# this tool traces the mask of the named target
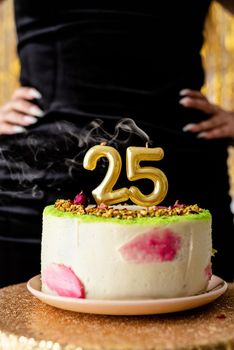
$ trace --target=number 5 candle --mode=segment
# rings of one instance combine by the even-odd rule
[[[127,148],[126,166],[127,176],[130,181],[134,181],[142,179],[150,179],[154,184],[154,188],[151,194],[147,195],[143,194],[137,187],[131,186],[129,190],[129,198],[136,204],[144,206],[152,206],[157,204],[161,202],[165,197],[167,193],[168,187],[168,183],[167,179],[165,175],[160,169],[153,167],[141,167],[140,162],[143,161],[158,161],[162,159],[164,155],[163,148],[134,147]]]

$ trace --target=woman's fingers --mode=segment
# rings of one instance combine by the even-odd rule
[[[218,114],[206,120],[196,124],[188,124],[183,128],[183,132],[184,131],[198,132],[205,131],[219,127],[227,123],[226,117],[221,114]]]
[[[187,132],[188,131],[196,133],[198,138],[211,139],[217,138],[234,137],[234,113],[232,112],[226,111],[214,104],[209,102],[209,100],[199,91],[192,90],[188,89],[180,90],[180,95],[183,98],[178,102],[187,108],[194,108],[199,110],[207,114],[209,118],[199,123],[190,123],[184,126],[183,131]]]
[[[12,100],[7,103],[7,104],[3,106],[2,111],[5,113],[10,113],[13,111],[15,111],[23,114],[32,116],[41,117],[44,115],[43,111],[37,106],[34,104],[26,100],[20,99],[12,99]]]
[[[37,118],[33,117],[34,116],[23,115],[19,113],[15,112],[10,112],[10,113],[3,115],[0,119],[5,123],[6,123],[23,126],[28,126],[37,122]]]
[[[210,139],[215,138],[234,137],[234,113],[221,110],[220,114],[216,115],[208,120],[206,124],[204,126],[204,122],[200,123],[196,126],[198,134],[197,137],[200,138]]]
[[[25,132],[27,130],[21,126],[9,124],[5,122],[0,122],[0,135],[9,135],[19,133]]]
[[[29,87],[19,87],[13,94],[11,100],[4,105],[0,109],[0,135],[20,133],[26,131],[25,127],[34,124],[38,121],[37,117],[43,117],[44,113],[37,105],[33,103],[33,99],[40,99],[41,97],[40,92],[33,88]]]
[[[13,112],[0,114],[0,135],[3,134],[12,134],[25,132],[26,130],[24,127],[34,124],[37,122],[37,118],[36,118],[32,116],[23,115],[19,113],[13,111]]]
[[[199,98],[189,97],[185,96],[187,97],[184,97],[178,102],[185,107],[189,108],[193,108],[199,110],[200,110],[207,114],[213,114],[217,112],[219,108],[215,105],[210,103],[207,99],[203,98]]]
[[[205,99],[207,100],[206,96],[201,93],[200,91],[188,89],[185,89],[181,90],[179,94],[181,95],[179,96],[186,96],[190,97],[199,98]]]
[[[40,99],[42,96],[39,91],[33,88],[25,87],[21,87],[17,89],[16,89],[12,96],[12,99],[22,99],[29,100],[36,99]]]
[[[230,132],[230,129],[228,125],[223,125],[219,127],[214,129],[199,133],[197,136],[199,138],[208,139],[223,138],[228,137],[226,138],[233,137],[233,133]]]

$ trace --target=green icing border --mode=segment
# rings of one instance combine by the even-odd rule
[[[211,220],[211,215],[209,211],[205,210],[198,214],[188,214],[180,216],[175,216],[177,215],[172,216],[150,217],[146,217],[130,219],[105,218],[101,217],[97,217],[93,215],[85,215],[79,216],[75,214],[68,212],[63,212],[55,208],[54,205],[51,205],[44,208],[43,215],[46,216],[54,216],[62,218],[71,218],[79,220],[81,222],[109,222],[121,224],[145,224],[156,223],[158,224],[163,223],[163,224],[175,222],[180,222],[190,220]]]

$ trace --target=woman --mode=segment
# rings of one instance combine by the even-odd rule
[[[210,104],[199,91],[204,81],[200,52],[203,42],[203,25],[211,0],[197,0],[192,3],[184,0],[170,3],[148,3],[124,1],[69,1],[64,2],[15,0],[15,10],[18,39],[18,49],[21,65],[21,88],[15,92],[11,101],[2,107],[0,115],[1,147],[0,175],[1,181],[1,198],[0,217],[2,229],[0,247],[1,252],[0,279],[3,285],[22,281],[39,272],[41,218],[42,208],[59,197],[72,198],[81,188],[89,193],[100,180],[95,174],[89,174],[82,169],[80,159],[89,146],[104,138],[111,142],[116,127],[123,117],[132,118],[150,139],[153,146],[161,146],[165,152],[165,156],[158,166],[166,173],[169,183],[169,192],[163,204],[173,204],[177,199],[185,203],[196,203],[210,210],[213,216],[213,245],[218,251],[213,263],[214,273],[229,281],[233,280],[234,271],[232,259],[233,235],[233,218],[231,214],[226,160],[228,138],[233,136],[233,116]],[[146,138],[136,134],[123,145],[145,145]],[[119,135],[116,146],[121,148],[122,140]],[[226,5],[231,9],[231,1],[226,1]]]

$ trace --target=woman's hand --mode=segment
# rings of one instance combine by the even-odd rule
[[[185,89],[180,92],[182,99],[178,102],[187,108],[193,108],[202,111],[208,115],[208,119],[199,123],[195,124],[188,124],[184,126],[183,131],[188,132],[197,133],[198,138],[208,139],[225,138],[234,138],[234,112],[227,111],[214,104],[209,102],[209,101],[201,92],[189,89]]]
[[[23,132],[26,130],[24,127],[36,123],[38,119],[35,117],[42,117],[44,114],[42,110],[39,107],[32,103],[32,100],[41,98],[41,95],[36,89],[27,87],[21,87],[16,89],[12,96],[11,100],[4,105],[0,108],[0,135],[7,135],[19,133]]]

